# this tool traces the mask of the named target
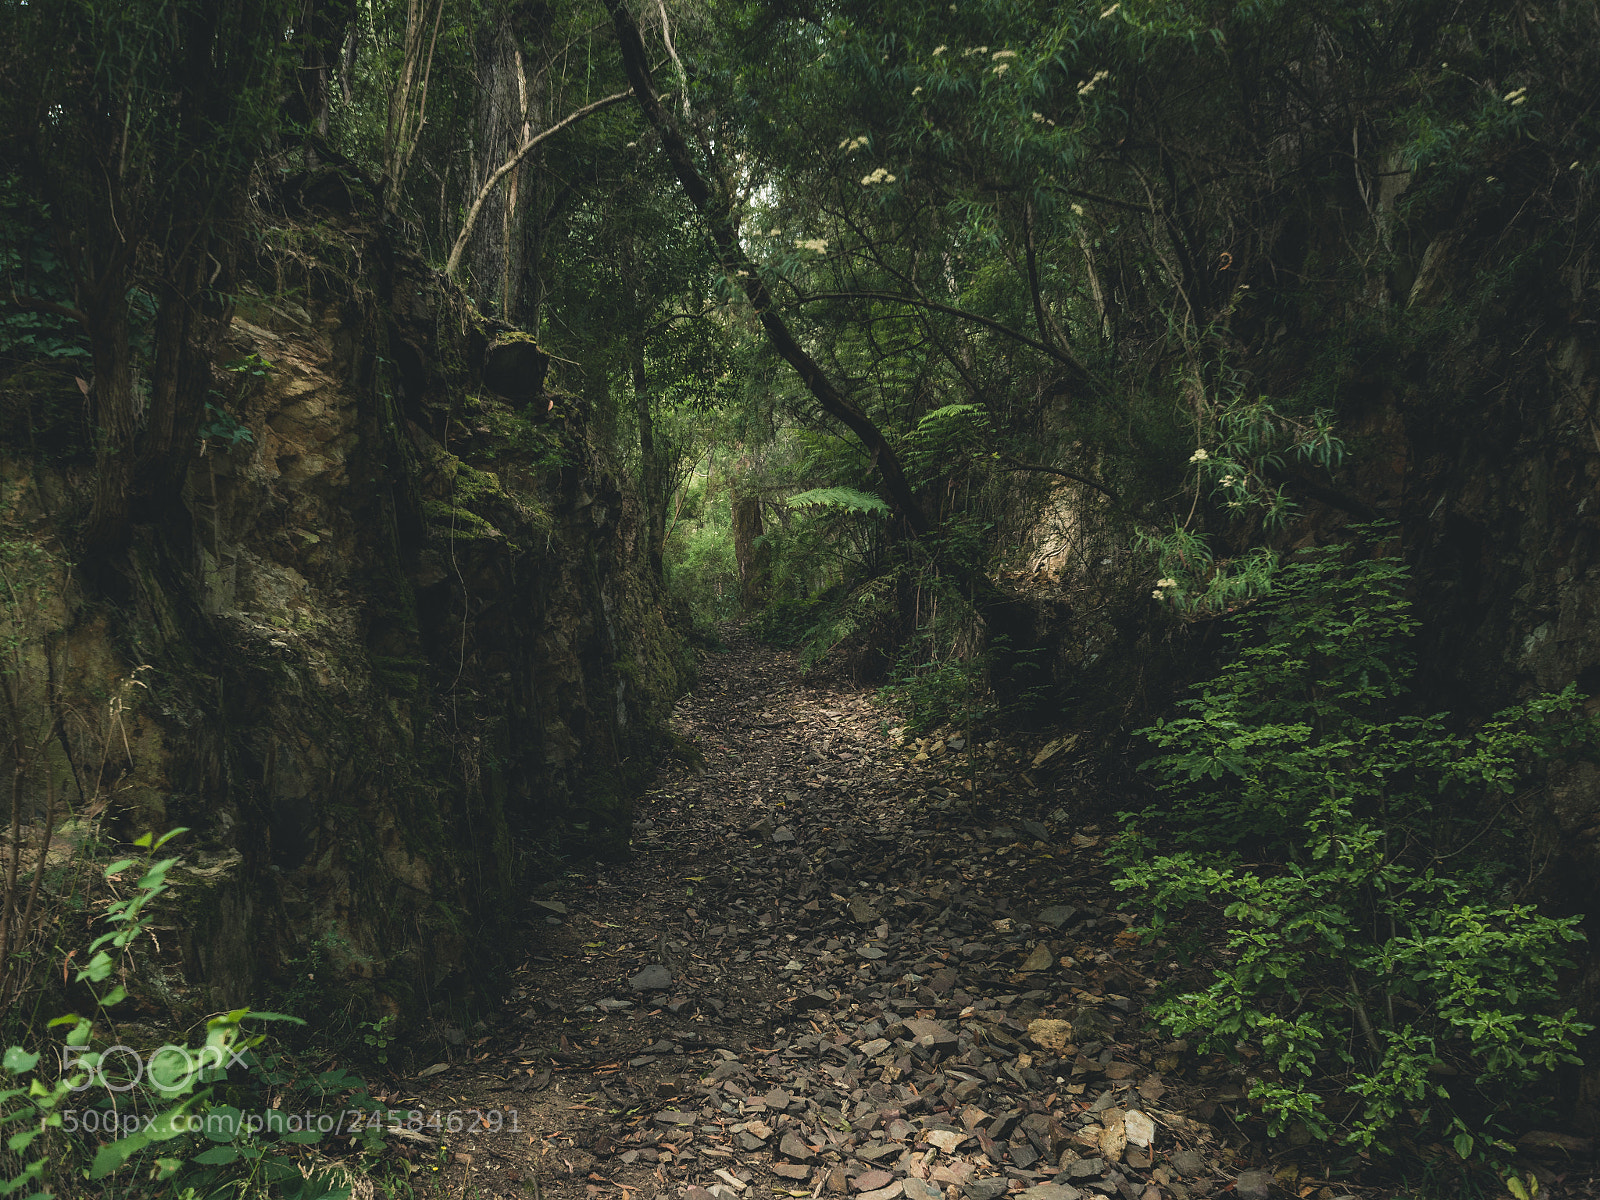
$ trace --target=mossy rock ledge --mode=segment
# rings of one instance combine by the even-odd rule
[[[107,833],[130,839],[153,827],[189,826],[162,908],[149,1000],[184,1018],[249,1003],[353,1021],[389,1012],[413,1030],[456,1021],[492,989],[505,930],[521,919],[530,885],[557,860],[627,855],[632,802],[657,754],[688,660],[643,558],[638,508],[622,477],[590,440],[578,410],[544,401],[549,358],[529,338],[495,333],[454,287],[386,235],[352,219],[323,218],[265,246],[220,355],[225,363],[256,355],[272,366],[229,403],[252,439],[196,454],[185,493],[190,529],[137,529],[125,598],[86,595],[62,562],[48,560],[36,637],[41,678],[54,679],[64,710],[105,712],[108,696],[125,697],[115,741],[121,800],[106,813]],[[57,544],[49,512],[69,510],[82,477],[51,459],[0,460],[6,480],[23,481],[40,544]],[[62,763],[98,762],[105,733],[84,721],[64,735]],[[76,804],[74,773],[63,764],[51,782]],[[271,255],[293,252],[292,272]]]

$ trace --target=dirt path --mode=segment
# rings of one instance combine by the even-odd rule
[[[708,658],[698,693],[678,704],[676,727],[705,751],[705,772],[670,769],[638,809],[635,861],[535,900],[541,918],[506,1012],[468,1037],[456,1062],[386,1098],[426,1114],[409,1151],[418,1188],[430,1195],[688,1200],[858,1196],[865,1200],[993,1200],[1010,1191],[1037,1200],[1101,1196],[1154,1200],[1266,1189],[1265,1173],[1239,1177],[1226,1117],[1241,1093],[1235,1078],[1155,1034],[1139,1017],[1162,951],[1139,946],[1101,865],[1098,829],[1074,827],[1070,801],[1050,788],[1064,750],[1042,765],[998,745],[975,753],[959,736],[902,745],[866,692],[801,684],[793,657],[735,635],[730,652]],[[1345,1189],[1279,1174],[1289,1193],[1329,1199]]]

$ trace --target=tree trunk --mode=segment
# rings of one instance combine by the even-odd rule
[[[741,587],[740,600],[744,611],[751,612],[763,607],[769,598],[771,548],[762,539],[764,532],[760,496],[736,493],[731,502],[731,524],[736,565]]]
[[[467,199],[470,204],[493,174],[539,131],[543,122],[545,74],[542,62],[530,62],[524,51],[542,43],[549,16],[544,4],[512,0],[491,9],[473,42],[478,86],[475,117],[476,145]],[[471,294],[482,308],[515,325],[520,323],[526,310],[524,225],[534,197],[538,153],[518,162],[506,178],[485,198],[468,246]]]
[[[630,365],[641,458],[640,494],[644,509],[648,561],[658,580],[664,577],[664,549],[667,501],[666,490],[666,473],[656,438],[646,376],[643,337],[636,332],[629,342]]]

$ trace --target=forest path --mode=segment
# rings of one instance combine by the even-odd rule
[[[1157,951],[1140,947],[1111,887],[1096,828],[1074,828],[1018,751],[996,745],[974,755],[959,736],[901,746],[869,692],[802,682],[794,657],[733,632],[729,652],[707,657],[698,691],[678,703],[674,726],[705,752],[703,774],[673,765],[638,807],[634,859],[533,901],[536,922],[506,1010],[464,1041],[459,1061],[387,1098],[423,1111],[425,1141],[414,1144],[415,1182],[424,1195],[689,1200],[856,1196],[866,1200],[996,1200],[1008,1191],[1035,1200],[1104,1196],[1184,1200],[1226,1188],[1247,1196],[1255,1171],[1236,1181],[1221,1140],[1238,1134],[1207,1119],[1241,1094],[1219,1074],[1205,1094],[1178,1076],[1195,1063],[1182,1044],[1166,1045],[1141,1013]]]

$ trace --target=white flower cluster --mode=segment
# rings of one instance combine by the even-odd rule
[[[1188,461],[1191,463],[1196,463],[1205,461],[1210,457],[1208,452],[1204,448],[1199,448],[1190,457]]]
[[[892,183],[896,181],[896,176],[888,172],[884,167],[880,167],[871,173],[863,177],[860,182],[864,187],[879,183]]]
[[[848,138],[842,141],[839,145],[839,149],[852,153],[858,149],[865,147],[868,143],[869,138],[865,135],[861,135],[854,138]]]
[[[1166,593],[1166,589],[1175,589],[1177,586],[1177,580],[1169,577],[1158,580],[1152,593],[1152,598],[1159,600],[1167,598]]]
[[[1109,70],[1102,69],[1089,79],[1078,87],[1077,92],[1078,96],[1085,96],[1094,91],[1098,84],[1109,76]]]
[[[821,253],[826,251],[828,244],[828,239],[822,238],[812,238],[810,239],[795,239],[794,245],[798,248]]]
[[[991,57],[993,61],[998,61],[1004,59],[1017,57],[1017,52],[1008,49],[995,52]]]
[[[1103,10],[1099,15],[1100,20],[1106,19],[1114,15],[1120,9],[1121,5],[1120,1],[1113,4],[1109,7]]]
[[[933,49],[932,54],[934,57],[942,55],[948,48],[948,46],[944,44],[940,44]]]
[[[1521,87],[1507,93],[1502,99],[1513,107],[1524,103],[1527,99],[1527,87]]]

